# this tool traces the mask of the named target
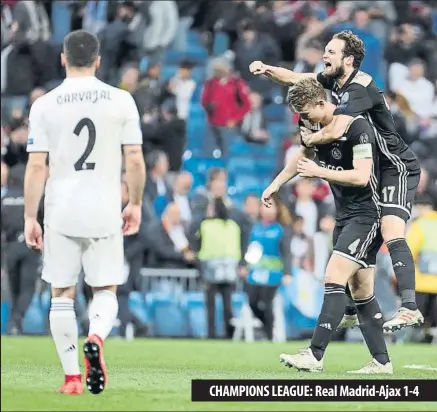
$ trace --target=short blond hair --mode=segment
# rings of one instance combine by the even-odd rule
[[[319,102],[326,100],[326,96],[325,91],[322,85],[315,79],[311,78],[307,78],[296,83],[294,86],[290,87],[287,96],[287,103],[293,111],[302,111],[304,107],[308,104],[314,105]]]

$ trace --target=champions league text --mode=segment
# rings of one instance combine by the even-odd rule
[[[192,402],[224,402],[229,401],[236,402],[240,401],[269,402],[324,402],[333,401],[337,402],[348,401],[396,402],[409,401],[437,401],[437,380],[361,380],[357,381],[333,380],[277,380],[273,381],[250,380],[246,381],[230,380],[192,380]]]

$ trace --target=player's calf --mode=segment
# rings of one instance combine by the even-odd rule
[[[296,355],[281,355],[281,361],[300,370],[322,370],[323,366],[322,362],[325,350],[338,326],[345,310],[346,303],[345,286],[349,279],[360,267],[357,263],[338,254],[333,254],[328,263],[325,279],[325,292],[324,301],[322,307],[312,339],[310,348],[300,352]]]
[[[74,299],[75,287],[68,288],[52,288],[52,295],[49,319],[51,333],[56,347],[57,352],[63,368],[65,376],[65,382],[57,391],[65,394],[82,394],[82,389],[81,376],[79,364],[77,347],[78,345],[78,333],[75,310],[74,309]]]
[[[85,382],[89,391],[94,394],[98,394],[105,389],[107,382],[107,371],[103,353],[103,342],[109,335],[112,329],[118,313],[118,302],[116,294],[116,286],[109,286],[105,287],[93,287],[93,299],[89,308],[89,320],[90,324],[88,337],[83,346],[85,370]]]
[[[413,311],[417,309],[415,294],[415,269],[413,257],[405,238],[405,232],[406,224],[404,220],[397,216],[391,215],[381,217],[381,231],[383,238],[387,245],[389,251],[398,285],[403,307]]]

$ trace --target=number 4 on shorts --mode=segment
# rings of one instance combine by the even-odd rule
[[[356,253],[358,246],[360,242],[360,240],[359,238],[354,241],[348,246],[348,249],[351,255],[354,255]]]

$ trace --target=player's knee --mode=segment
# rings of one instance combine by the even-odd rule
[[[96,292],[104,291],[106,290],[114,293],[115,295],[117,291],[117,286],[115,285],[110,285],[112,286],[96,287],[92,287],[93,294],[98,293]]]
[[[349,281],[349,285],[351,292],[352,297],[356,300],[357,299],[361,300],[366,299],[370,297],[374,294],[374,268],[363,268],[356,273]]]
[[[75,288],[73,285],[72,287],[64,288],[53,288],[52,286],[51,293],[52,298],[57,298],[61,297],[65,298],[74,299],[75,297]]]
[[[381,219],[381,233],[383,238],[386,242],[391,240],[405,237],[405,227],[406,225],[404,220],[397,216],[389,215],[391,216],[383,216]]]

